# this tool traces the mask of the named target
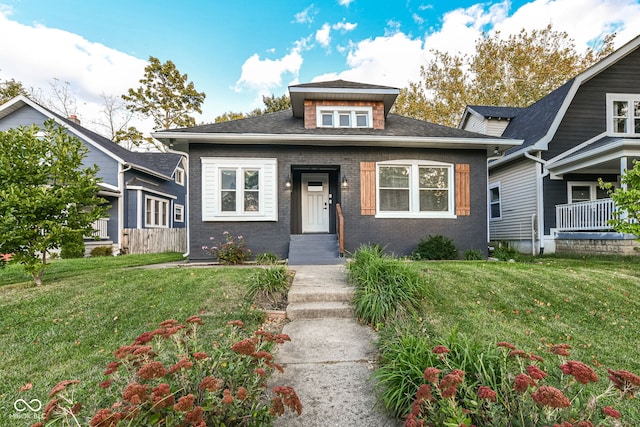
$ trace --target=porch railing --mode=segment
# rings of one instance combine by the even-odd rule
[[[336,203],[336,224],[337,234],[339,245],[339,250],[340,256],[344,256],[344,218],[341,207],[340,203]]]
[[[613,214],[615,207],[613,199],[600,199],[593,201],[580,202],[568,204],[556,205],[556,228],[560,231],[585,231],[608,230],[612,229],[608,222],[613,218]]]
[[[94,222],[93,227],[96,231],[88,238],[94,238],[96,237],[102,240],[109,240],[108,229],[108,218],[100,218]]]

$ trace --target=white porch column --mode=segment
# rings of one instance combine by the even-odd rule
[[[625,172],[627,168],[628,160],[626,156],[625,157],[621,157],[620,162],[620,177],[622,178],[625,174]],[[627,189],[627,185],[625,184],[621,184],[622,188],[626,190]]]

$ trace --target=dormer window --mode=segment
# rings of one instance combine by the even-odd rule
[[[607,106],[608,132],[615,134],[640,134],[640,94],[607,94]]]
[[[366,107],[353,108],[345,107],[326,107],[324,106],[317,109],[317,119],[318,127],[345,128],[372,128],[372,107]]]

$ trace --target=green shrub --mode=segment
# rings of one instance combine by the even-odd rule
[[[502,243],[495,248],[493,252],[493,257],[501,261],[518,260],[520,256],[520,254],[516,249],[509,246],[508,244]]]
[[[80,258],[84,257],[85,251],[84,238],[82,233],[78,232],[70,232],[64,236],[61,246],[61,253],[60,251],[61,258],[65,259]]]
[[[256,263],[262,265],[268,265],[275,264],[280,260],[278,256],[275,254],[271,252],[264,252],[257,255],[256,256]]]
[[[250,258],[251,254],[251,250],[247,247],[244,239],[242,235],[237,236],[237,240],[226,230],[223,234],[225,241],[219,244],[215,244],[211,247],[205,246],[202,247],[203,250],[216,258],[221,264],[228,265],[241,264]],[[212,236],[209,240],[213,241],[216,239]]]
[[[256,426],[271,425],[275,417],[284,414],[286,408],[300,414],[303,406],[293,388],[286,386],[275,386],[267,393],[267,380],[274,370],[282,371],[283,367],[273,362],[273,346],[289,340],[287,335],[270,333],[261,329],[251,334],[244,330],[243,322],[237,320],[228,323],[224,331],[214,343],[198,341],[198,330],[203,321],[197,316],[192,316],[182,324],[172,319],[162,322],[157,329],[141,334],[129,345],[122,346],[114,352],[115,360],[106,365],[105,380],[100,385],[109,405],[97,410],[87,408],[74,400],[74,390],[77,380],[65,380],[56,385],[49,395],[50,399],[43,414],[43,425],[80,425],[79,419],[91,419],[87,426],[149,426],[153,425],[174,426],[184,425],[239,426]]]
[[[113,256],[113,250],[112,246],[99,246],[92,249],[90,255],[91,253],[91,257],[96,257]]]
[[[473,249],[465,251],[464,256],[465,260],[483,260],[484,258],[483,254],[478,250]]]
[[[287,294],[289,290],[292,277],[292,273],[283,266],[273,266],[268,268],[258,270],[251,278],[246,296],[250,301],[258,303],[264,308],[273,309],[282,309],[286,308]]]
[[[412,253],[412,258],[416,260],[449,260],[458,258],[458,251],[453,242],[450,238],[440,235],[430,236],[427,239],[421,239],[417,246]]]
[[[426,291],[426,284],[419,273],[397,259],[389,256],[385,256],[381,247],[377,245],[361,246],[354,254],[353,261],[348,264],[349,280],[355,287],[353,302],[356,316],[364,322],[377,327],[398,316],[414,313]]]

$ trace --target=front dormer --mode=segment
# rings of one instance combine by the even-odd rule
[[[336,80],[335,81],[296,85],[289,87],[291,102],[294,116],[304,118],[304,125],[305,129],[328,128],[343,128],[376,129],[381,130],[385,129],[385,119],[399,93],[399,89],[385,86],[380,86]]]

